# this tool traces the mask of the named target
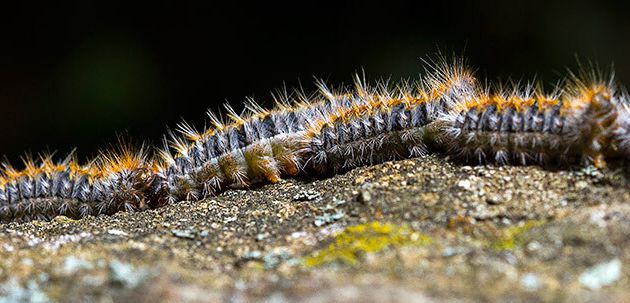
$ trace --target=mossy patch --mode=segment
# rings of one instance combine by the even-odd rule
[[[526,221],[518,225],[508,227],[502,230],[501,231],[498,239],[491,243],[492,248],[497,251],[511,250],[524,244],[525,240],[523,237],[523,234],[533,228],[540,226],[546,222],[539,220],[529,220],[531,221]]]
[[[304,263],[307,267],[311,267],[338,262],[351,265],[355,265],[359,263],[363,255],[367,253],[376,253],[391,248],[413,245],[426,245],[432,242],[432,239],[428,236],[415,231],[406,226],[402,226],[389,223],[383,223],[375,221],[374,222],[348,227],[342,232],[335,236],[334,241],[325,248],[314,252],[311,256],[304,258]]]

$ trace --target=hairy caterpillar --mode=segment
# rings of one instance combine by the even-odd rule
[[[614,156],[611,149],[614,134],[622,127],[618,121],[618,100],[612,80],[606,81],[594,74],[588,75],[584,74],[581,79],[573,75],[565,87],[556,90],[561,92],[547,96],[538,89],[531,86],[524,90],[514,89],[509,93],[490,94],[487,89],[466,98],[459,99],[436,122],[437,127],[442,127],[440,133],[448,144],[450,152],[466,158],[472,157],[480,163],[489,160],[501,164],[512,162],[523,164],[530,162],[545,164],[553,159],[562,162],[572,162],[576,159],[600,167],[605,165],[604,158]]]
[[[399,85],[392,91],[383,82],[375,89],[368,88],[363,80],[356,76],[354,99],[361,100],[350,107],[334,112],[323,120],[313,122],[305,138],[309,168],[319,172],[337,172],[362,165],[378,163],[399,158],[417,157],[426,153],[430,134],[425,131],[425,127],[436,120],[449,105],[469,96],[475,91],[475,79],[470,70],[466,68],[461,60],[455,60],[451,65],[442,63],[432,67],[423,80],[413,85],[406,83]]]
[[[38,164],[28,157],[25,161],[25,168],[19,171],[6,164],[0,179],[0,221],[29,221],[33,219],[47,220],[59,215],[65,215],[74,218],[100,214],[112,214],[121,210],[130,211],[140,210],[149,206],[148,186],[154,177],[145,149],[134,150],[122,143],[119,150],[103,153],[97,159],[86,165],[79,165],[71,155],[59,163],[53,163],[50,155],[41,156]]]
[[[178,125],[181,135],[171,134],[170,145],[160,150],[157,156],[149,155],[145,148],[134,149],[124,144],[117,150],[105,152],[86,165],[81,165],[71,156],[56,164],[50,155],[43,155],[37,162],[27,157],[24,170],[17,170],[7,164],[0,174],[0,221],[26,221],[34,219],[49,219],[57,215],[65,215],[74,218],[157,207],[182,200],[195,200],[218,193],[227,188],[243,188],[255,183],[276,182],[282,178],[304,174],[334,173],[362,165],[379,163],[392,159],[415,157],[435,149],[466,158],[472,157],[477,161],[491,160],[499,164],[514,163],[519,164],[582,160],[600,167],[605,165],[605,160],[616,157],[630,158],[630,107],[627,95],[618,93],[612,80],[605,80],[595,74],[578,77],[572,76],[568,83],[549,96],[532,87],[494,92],[478,86],[478,82],[461,59],[432,65],[421,80],[412,84],[406,81],[392,89],[383,81],[372,89],[357,75],[354,90],[331,91],[321,81],[319,93],[310,99],[298,92],[295,98],[284,93],[273,110],[265,109],[250,100],[246,107],[250,113],[239,116],[231,107],[227,107],[229,121],[223,121],[210,113],[212,127],[200,132],[185,123]]]
[[[300,171],[304,148],[303,138],[309,120],[318,120],[335,112],[357,105],[356,101],[346,96],[332,96],[324,84],[320,83],[321,90],[327,100],[310,102],[302,93],[299,101],[290,105],[288,96],[277,102],[278,106],[275,110],[265,110],[253,102],[249,103],[250,116],[239,116],[231,108],[227,107],[231,124],[224,123],[210,112],[210,117],[214,126],[201,134],[186,124],[180,125],[180,130],[189,142],[172,135],[172,145],[176,152],[175,156],[166,148],[161,151],[162,161],[157,175],[156,182],[153,186],[168,203],[185,199],[196,199],[216,193],[223,188],[230,187],[244,188],[253,183],[268,181],[273,183],[279,181],[282,176],[296,176]]]

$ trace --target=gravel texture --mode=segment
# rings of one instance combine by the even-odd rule
[[[0,301],[46,302],[50,301],[93,302],[127,301],[146,302],[325,302],[336,301],[359,302],[630,302],[630,184],[624,163],[615,163],[607,170],[576,167],[549,169],[536,166],[467,166],[439,156],[428,156],[356,169],[344,174],[312,180],[293,179],[248,190],[229,190],[219,196],[200,202],[184,202],[151,211],[94,217],[77,220],[59,217],[52,221],[0,225]]]

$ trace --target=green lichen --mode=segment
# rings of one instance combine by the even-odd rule
[[[541,220],[531,220],[522,223],[516,226],[508,227],[502,230],[497,240],[491,243],[491,246],[494,250],[499,251],[511,250],[515,248],[523,245],[525,241],[523,234],[535,227],[541,226],[545,222]]]
[[[331,263],[339,262],[351,265],[355,265],[359,263],[362,256],[368,253],[376,253],[391,248],[413,245],[426,245],[432,242],[431,238],[415,231],[406,226],[402,226],[389,223],[373,222],[369,223],[348,227],[334,238],[334,242],[329,245],[325,248],[314,252],[311,256],[304,258],[304,264],[308,267],[313,267]]]

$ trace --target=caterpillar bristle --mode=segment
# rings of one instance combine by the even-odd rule
[[[277,109],[281,111],[284,110],[290,110],[294,104],[290,94],[289,94],[285,84],[283,82],[282,88],[278,89],[277,89],[273,92],[271,92],[271,96]]]
[[[209,127],[206,131],[206,134],[210,134],[214,131],[217,130],[221,130],[226,127],[226,122],[224,122],[222,117],[218,116],[214,113],[210,111],[207,111],[207,114],[210,120],[211,125],[214,126],[214,129]]]
[[[249,110],[252,115],[262,117],[266,116],[270,114],[270,111],[264,108],[259,104],[252,98],[250,97],[246,97],[245,105],[244,106],[246,110]]]
[[[329,101],[333,101],[335,100],[335,96],[332,91],[333,90],[329,89],[327,85],[323,79],[321,79],[315,78],[315,84],[318,89],[320,94],[326,99]]]
[[[242,124],[246,121],[245,120],[242,116],[241,118],[241,114],[236,113],[236,111],[231,105],[226,103],[222,106],[226,109],[228,119],[234,124]]]
[[[183,121],[178,124],[177,125],[177,131],[184,136],[187,140],[192,141],[200,140],[199,139],[202,134],[198,131],[195,128],[195,127],[185,121]]]

